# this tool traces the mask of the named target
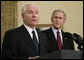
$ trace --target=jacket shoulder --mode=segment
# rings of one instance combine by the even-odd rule
[[[15,28],[5,31],[7,32],[16,32],[23,29],[24,28],[23,25],[22,26]]]
[[[43,33],[47,33],[52,31],[52,29],[50,27],[49,29],[43,30],[42,31]]]
[[[13,32],[18,31],[18,28],[14,28],[14,29],[7,30],[6,33],[9,32]]]

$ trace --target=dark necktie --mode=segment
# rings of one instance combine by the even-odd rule
[[[60,32],[58,30],[57,32],[57,38],[59,50],[63,49],[62,48],[61,41],[60,34],[59,36]]]
[[[36,37],[35,32],[36,31],[32,31],[33,35],[33,42],[37,52],[39,51],[39,44]]]

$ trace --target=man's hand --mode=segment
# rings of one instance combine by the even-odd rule
[[[29,59],[35,59],[41,56],[36,56],[34,57],[29,57]]]

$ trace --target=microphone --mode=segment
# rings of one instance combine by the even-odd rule
[[[78,47],[77,48],[81,50],[83,50],[83,38],[79,35],[75,33],[72,34],[68,32],[67,31],[64,35],[64,37],[68,37],[66,38],[71,39],[75,41],[76,43],[77,45],[78,43]]]
[[[82,45],[83,45],[83,38],[79,35],[75,33],[73,35],[73,39],[77,44]]]
[[[65,32],[64,35],[64,37],[67,37],[68,39],[72,39],[72,34],[68,32]]]
[[[79,35],[75,33],[73,35],[73,39],[78,45],[78,47],[77,48],[81,50],[83,50],[83,38]]]

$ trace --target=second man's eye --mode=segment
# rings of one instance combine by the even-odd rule
[[[57,19],[59,17],[53,17]]]
[[[59,17],[59,19],[62,19],[62,17]]]

